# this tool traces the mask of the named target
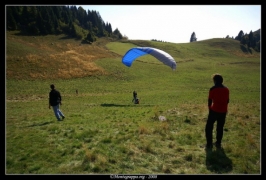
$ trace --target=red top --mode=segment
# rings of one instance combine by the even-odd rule
[[[221,84],[220,84],[213,86],[209,91],[208,101],[208,105],[210,109],[216,112],[223,113],[227,112],[228,105],[229,101],[229,89],[223,85]]]

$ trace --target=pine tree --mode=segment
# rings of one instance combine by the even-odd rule
[[[191,42],[197,41],[196,35],[194,31],[191,36],[190,41]]]
[[[237,34],[239,35],[235,37],[235,41],[236,40],[242,41],[241,40],[244,35],[244,32],[242,30]]]

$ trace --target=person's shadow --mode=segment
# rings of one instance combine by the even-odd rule
[[[207,149],[206,152],[206,165],[207,169],[218,174],[228,173],[228,172],[232,171],[232,163],[231,159],[228,158],[225,153],[223,148],[216,148],[212,149]]]

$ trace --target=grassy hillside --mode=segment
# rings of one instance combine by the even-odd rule
[[[48,79],[67,79],[88,76],[93,76],[99,74],[104,74],[104,69],[95,65],[94,61],[100,58],[111,57],[109,58],[117,57],[117,55],[110,52],[103,46],[83,44],[78,41],[71,39],[66,39],[64,35],[54,36],[50,35],[44,36],[19,36],[12,32],[7,32],[6,41],[7,69],[6,71],[7,79],[21,79],[25,80]]]
[[[230,39],[217,39],[179,44],[137,40],[133,41],[113,42],[109,39],[102,39],[92,44],[82,44],[78,41],[61,36],[19,36],[12,32],[6,33],[6,174],[13,174],[257,174],[261,173],[260,149],[261,145],[260,138],[260,54],[241,46],[238,41]],[[208,111],[207,106],[207,97],[209,88],[213,85],[211,75],[217,72],[224,76],[224,84],[230,88],[230,101],[223,141],[224,151],[214,149],[210,152],[206,152],[202,147],[205,143],[204,129]],[[138,46],[151,46],[164,50],[173,56],[177,63],[176,72],[156,59],[148,55],[137,59],[130,68],[121,63],[122,56],[126,53],[129,48]],[[61,108],[67,118],[63,122],[57,122],[51,109],[48,109],[48,96],[50,83],[54,83],[63,96],[63,104]],[[133,89],[137,91],[140,99],[140,104],[136,105],[131,102]],[[158,116],[163,116],[168,120],[160,121]]]
[[[91,45],[81,43],[72,39],[67,39],[64,35],[54,36],[49,35],[45,36],[18,36],[15,32],[7,32],[6,39],[6,67],[6,79],[16,79],[33,80],[40,79],[67,79],[90,76],[101,75],[105,74],[107,71],[95,65],[95,60],[103,58],[121,58],[129,48],[136,46],[153,46],[165,50],[173,56],[178,63],[187,62],[187,61],[204,60],[209,62],[219,57],[223,58],[231,57],[232,55],[241,60],[242,57],[250,58],[259,57],[260,54],[251,50],[249,51],[237,41],[230,39],[215,39],[204,41],[181,44],[166,43],[149,41],[132,41],[124,42],[122,48],[120,48],[121,42],[107,44],[107,39],[101,39]],[[155,60],[152,61],[153,57],[146,56],[144,59],[149,63],[152,63],[161,64]],[[243,63],[242,61],[237,63]]]

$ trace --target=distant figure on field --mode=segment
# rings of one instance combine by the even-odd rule
[[[134,101],[135,104],[139,104],[139,99],[137,97],[137,93],[134,89],[133,93],[133,97],[132,102]]]
[[[53,110],[56,117],[58,121],[60,121],[64,119],[65,117],[61,111],[59,107],[61,107],[59,106],[63,104],[61,102],[62,100],[61,95],[59,91],[55,89],[54,83],[50,85],[51,90],[49,94],[49,110],[52,105],[53,109]],[[60,115],[63,118],[61,119],[60,120]]]
[[[212,148],[212,137],[214,123],[217,121],[216,130],[216,140],[215,144],[216,148],[221,148],[221,144],[223,136],[223,130],[227,113],[229,100],[229,89],[225,86],[223,84],[223,79],[222,75],[218,74],[213,74],[212,77],[214,84],[215,85],[211,87],[209,91],[208,100],[208,106],[209,112],[205,128],[206,142],[207,140],[206,148]]]
[[[78,89],[76,89],[76,94],[78,94]]]

